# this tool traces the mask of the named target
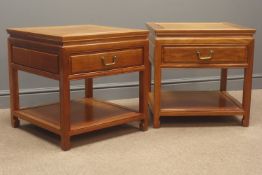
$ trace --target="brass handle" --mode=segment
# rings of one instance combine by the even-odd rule
[[[198,57],[199,60],[209,60],[213,58],[214,52],[215,51],[211,50],[209,52],[209,56],[205,57],[201,57],[201,52],[198,50],[197,49],[196,53]]]
[[[118,60],[117,56],[113,56],[112,58],[113,62],[109,63],[106,63],[105,58],[103,57],[101,57],[102,62],[104,66],[111,66],[116,64]]]

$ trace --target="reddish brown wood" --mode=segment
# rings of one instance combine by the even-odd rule
[[[9,34],[18,38],[27,39],[33,41],[39,41],[43,43],[55,44],[72,45],[90,43],[102,42],[115,41],[122,41],[139,39],[141,38],[146,39],[148,32],[145,30],[132,29],[115,27],[104,26],[90,25],[74,25],[72,26],[58,26],[40,27],[18,28],[11,28],[7,30]]]
[[[209,36],[213,37],[220,36],[245,36],[252,37],[255,32],[255,29],[249,28],[242,26],[230,23],[223,22],[209,23],[171,23],[173,22],[167,23],[163,23],[149,22],[151,23],[147,23],[150,28],[151,29],[155,31],[156,36],[165,37],[196,37],[204,37]]]
[[[249,126],[250,114],[251,99],[252,85],[252,77],[253,69],[254,51],[254,39],[250,44],[248,48],[248,57],[249,65],[248,67],[244,69],[244,75],[243,92],[243,98],[242,102],[243,108],[245,112],[243,116],[242,123],[242,124],[244,127],[248,127]]]
[[[61,148],[64,150],[69,150],[71,146],[70,140],[71,136],[108,127],[135,121],[139,121],[141,130],[146,130],[148,126],[147,110],[148,88],[148,46],[147,31],[143,30],[126,29],[101,26],[88,25],[86,26],[73,26],[8,29],[10,35],[9,40],[9,60],[10,80],[11,102],[11,120],[14,127],[19,125],[18,117],[57,134],[61,136]],[[130,72],[139,72],[139,80],[140,84],[139,93],[139,111],[134,111],[125,107],[110,103],[96,101],[93,97],[93,78],[99,76],[105,76],[119,74]],[[18,79],[17,70],[20,70],[54,79],[59,80],[60,94],[60,103],[48,105],[24,109],[19,109]],[[85,99],[75,102],[70,102],[70,79],[85,79]],[[113,64],[109,65],[113,56],[117,56],[117,61]],[[105,62],[102,61],[103,56]]]
[[[223,91],[221,92],[223,96],[224,95],[227,99],[228,98],[234,103],[236,103],[234,104],[240,108],[242,108],[242,104],[235,98],[229,93],[227,91]]]
[[[93,96],[93,79],[92,78],[89,78],[85,79],[85,97],[88,98],[92,98]]]
[[[220,86],[220,91],[226,91],[227,89],[227,76],[228,70],[226,69],[221,69],[221,73]]]
[[[247,62],[247,50],[245,46],[200,46],[178,46],[174,47],[164,47],[163,50],[163,62],[166,63],[181,63],[181,62],[206,64],[215,63],[219,64],[220,63],[243,63]],[[198,58],[197,51],[199,51],[201,56],[204,57],[210,57],[210,59],[205,60],[201,60]],[[214,53],[210,56],[211,51]]]
[[[117,68],[125,67],[129,67],[143,65],[143,51],[140,47],[140,49],[129,49],[118,51],[114,51],[98,53],[91,53],[80,55],[75,55],[71,56],[71,63],[72,67],[71,70],[72,74],[82,73],[87,72],[98,71]]]
[[[124,68],[113,69],[109,69],[104,71],[99,71],[87,73],[83,73],[79,74],[69,75],[69,79],[72,80],[77,80],[89,78],[93,77],[93,78],[95,77],[106,76],[120,74],[125,73],[129,73],[133,72],[142,71],[145,69],[145,66],[143,65],[139,66],[136,66]]]
[[[55,74],[47,72],[37,69],[29,67],[27,67],[25,66],[12,63],[11,64],[14,69],[15,69],[30,73],[31,73],[41,76],[56,80],[59,80],[59,74]]]
[[[157,37],[158,41],[166,46],[183,46],[181,45],[190,46],[197,46],[195,45],[202,46],[241,46],[249,44],[250,40],[250,36],[222,36],[224,35],[218,36],[211,35],[206,37],[205,36],[201,36],[195,37],[191,36],[177,37],[167,37],[163,38],[161,37]]]
[[[11,125],[15,128],[19,127],[20,123],[20,122],[17,116],[14,115],[14,111],[19,110],[20,105],[19,104],[19,89],[18,74],[18,70],[12,66],[12,65],[11,61],[13,56],[12,51],[12,46],[9,40],[8,41],[8,48],[9,72],[9,78],[10,96],[10,101],[11,119]]]
[[[143,119],[140,123],[140,129],[144,131],[146,131],[148,128],[148,110],[147,105],[148,107],[148,101],[149,85],[148,83],[150,74],[149,71],[149,54],[148,56],[149,51],[149,47],[148,43],[146,43],[144,49],[144,53],[143,57],[145,58],[144,61],[145,68],[144,71],[140,71],[139,76],[139,112],[143,114]]]
[[[154,48],[155,52],[152,62],[154,62],[154,69],[155,81],[154,92],[150,97],[149,104],[154,114],[154,127],[158,128],[160,124],[159,120],[160,116],[178,116],[215,115],[243,115],[243,126],[248,126],[249,120],[252,77],[252,72],[254,45],[254,37],[255,29],[252,29],[228,23],[148,23],[148,27],[151,32],[150,36],[151,44],[150,48]],[[161,72],[162,68],[221,68],[220,91],[209,93],[198,94],[199,92],[190,91],[183,93],[161,93]],[[227,80],[227,68],[245,68],[244,78],[243,99],[242,105],[235,99],[226,92]]]
[[[149,81],[148,79],[149,92],[151,92],[152,88],[151,87],[152,81],[151,83],[152,79],[152,64],[153,63],[149,62],[149,66],[148,71],[149,69],[148,73],[149,71]]]
[[[145,38],[139,38],[141,39],[136,39],[130,40],[132,39],[127,40],[123,40],[115,42],[113,42],[110,40],[109,40],[106,42],[91,43],[85,44],[77,45],[77,47],[73,45],[71,46],[64,46],[67,50],[67,51],[72,53],[72,55],[76,55],[78,54],[80,55],[90,53],[100,53],[113,51],[117,51],[130,49],[134,49],[143,48],[146,43],[147,39]]]
[[[155,51],[154,74],[154,105],[153,110],[154,116],[153,127],[155,128],[159,128],[160,126],[160,107],[161,95],[160,90],[161,92],[161,70],[160,66],[161,62],[161,46],[157,43],[156,44]]]
[[[248,67],[248,63],[233,63],[235,64],[230,63],[226,63],[212,64],[208,64],[192,63],[178,63],[180,64],[176,63],[165,63],[160,66],[162,68],[243,68]]]
[[[67,58],[66,51],[63,49],[61,49],[60,53],[60,57],[64,59],[60,59],[60,78],[59,82],[60,92],[60,120],[61,138],[61,148],[66,151],[67,150],[69,150],[71,146],[70,141],[70,129],[71,131],[70,125],[71,127],[70,118],[70,110],[71,112],[70,103],[70,81],[68,77],[69,75],[69,71],[68,69],[69,65],[69,61]]]
[[[233,97],[223,92],[215,91],[161,91],[161,99],[160,114],[166,116],[162,113],[169,112],[169,116],[179,116],[181,112],[193,115],[195,115],[195,112],[198,112],[198,114],[203,115],[207,114],[209,115],[216,115],[218,113],[224,113],[224,116],[229,114],[225,114],[227,112],[234,113],[232,112],[243,114],[242,106],[238,103],[236,103]],[[153,99],[153,94],[150,94],[151,103],[154,103]],[[214,111],[217,111],[216,114],[214,114]]]
[[[29,122],[35,125],[46,129],[56,134],[61,135],[61,131],[59,121],[59,107],[57,108],[58,113],[56,123],[52,122],[53,118],[51,118],[51,120],[45,116],[44,118],[43,114],[45,114],[43,111],[49,108],[43,108],[44,110],[40,110],[34,109],[30,110],[30,108],[26,109],[17,110],[13,112],[14,116],[16,116],[16,117]],[[48,117],[53,116],[53,113],[50,116],[50,112],[52,111],[49,111],[48,116]],[[54,109],[50,109],[48,110],[53,110]],[[57,112],[55,111],[53,112],[55,113]],[[42,106],[39,107],[42,108]],[[40,112],[42,113],[37,113]]]
[[[58,62],[58,56],[54,54],[46,53],[32,50],[18,47],[13,47],[12,51],[13,55],[13,60],[12,60],[15,64],[22,65],[40,70],[57,74],[59,69]]]
[[[91,98],[85,98],[87,99],[75,100],[71,100],[70,105],[70,126],[71,124],[70,136],[83,133],[89,131],[96,130],[98,126],[100,129],[109,126],[113,126],[119,124],[127,123],[127,121],[140,121],[144,117],[137,111],[118,105],[108,102],[99,101]],[[60,102],[52,104],[34,107],[25,108],[15,112],[15,115],[22,119],[24,119],[41,127],[43,127],[55,133],[59,134],[63,131],[60,128]]]

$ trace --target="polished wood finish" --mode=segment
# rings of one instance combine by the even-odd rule
[[[60,144],[62,149],[65,150],[66,150],[70,149],[71,145],[70,144],[70,133],[69,135],[71,128],[70,115],[71,111],[70,104],[70,80],[68,79],[69,71],[68,67],[69,63],[69,59],[61,59],[59,60],[60,70],[60,78],[59,82],[60,96],[60,108],[59,106],[60,112],[59,121],[60,127],[61,133],[60,131],[61,142]],[[61,48],[60,52],[61,58],[66,58],[66,50],[63,48]]]
[[[112,40],[114,41],[145,38],[148,32],[145,30],[140,30],[136,29],[136,30],[124,28],[112,27],[105,26],[89,25],[74,25],[72,26],[58,26],[40,27],[18,28],[13,28],[7,29],[8,33],[15,37],[15,38],[28,39],[32,41],[41,41],[42,43],[59,44],[68,45],[81,43],[100,42]]]
[[[203,115],[226,115],[239,114],[243,114],[242,106],[238,103],[230,96],[226,93],[217,91],[162,91],[161,93],[160,112],[160,116],[177,116],[184,115],[188,116]],[[152,92],[150,95],[150,105],[154,106],[154,100]],[[174,114],[173,110],[177,111]]]
[[[247,50],[245,46],[236,46],[232,47],[228,46],[214,46],[210,47],[200,46],[182,46],[180,47],[164,47],[163,50],[163,58],[162,62],[167,63],[179,63],[183,62],[194,63],[204,64],[217,63],[215,64],[224,63],[246,63],[247,61]],[[208,57],[210,56],[210,59],[207,59],[203,60],[199,59],[197,52],[198,52],[204,57]],[[213,51],[212,55],[210,55],[210,51]]]
[[[188,37],[197,36],[201,37],[206,36],[215,36],[213,37],[220,36],[252,36],[255,31],[255,29],[249,28],[242,26],[230,23],[225,22],[215,23],[165,23],[161,23],[151,22],[146,24],[151,28],[149,29],[155,31],[156,36],[166,37],[183,36],[181,37],[190,36]]]
[[[149,86],[148,85],[149,78],[148,41],[148,31],[91,25],[75,26],[42,27],[32,28],[15,28],[7,30],[10,35],[8,40],[9,48],[9,69],[10,81],[11,103],[11,121],[13,127],[19,127],[19,119],[26,120],[38,126],[60,135],[61,139],[61,148],[64,150],[69,150],[71,146],[70,140],[71,136],[112,126],[126,123],[134,121],[139,121],[139,126],[141,130],[147,130],[148,125],[147,106]],[[93,98],[93,77],[113,75],[130,72],[139,72],[139,111],[134,111],[125,107],[110,103],[98,101]],[[18,70],[24,71],[46,77],[54,79],[59,81],[60,95],[60,102],[55,104],[26,108],[20,107],[19,102],[18,77]],[[78,79],[84,79],[85,83],[85,98],[78,101],[70,101],[70,80],[76,80]]]
[[[227,87],[227,80],[228,70],[226,69],[221,69],[220,82],[220,91],[226,91]]]
[[[12,55],[12,46],[8,41],[8,53],[9,73],[9,77],[10,95],[10,101],[11,119],[11,123],[12,127],[16,128],[19,127],[20,123],[19,119],[14,115],[14,111],[16,110],[19,110],[20,105],[19,102],[19,87],[18,76],[18,72],[17,68],[13,67],[12,66],[12,59],[11,61]]]
[[[143,56],[148,60],[144,60],[145,71],[140,71],[139,74],[139,85],[140,83],[139,90],[139,112],[143,114],[143,121],[142,119],[139,126],[142,131],[146,131],[148,128],[149,121],[148,118],[148,108],[149,90],[150,88],[148,84],[149,79],[150,75],[150,71],[149,56],[149,47],[148,43],[147,43],[144,48]]]
[[[71,74],[82,73],[87,72],[98,71],[117,68],[128,67],[143,65],[143,50],[144,49],[141,48],[137,49],[129,49],[117,51],[104,52],[100,53],[92,53],[81,55],[75,55],[71,56]]]
[[[255,29],[248,28],[229,23],[156,23],[152,22],[147,24],[150,31],[150,58],[151,62],[154,66],[154,80],[155,78],[154,91],[151,93],[149,102],[154,116],[154,128],[160,128],[160,116],[179,116],[212,115],[243,115],[242,126],[248,126],[249,122],[252,81],[252,72],[254,48],[254,37]],[[215,92],[168,92],[161,92],[161,73],[163,68],[221,68],[220,90]],[[244,78],[243,99],[242,104],[235,99],[226,92],[227,86],[227,72],[229,68],[241,68],[245,69]]]
[[[12,62],[16,64],[37,69],[48,72],[57,74],[59,66],[58,65],[58,55],[47,53],[41,52],[23,48],[17,47],[13,47],[12,51],[13,57],[13,58]]]
[[[90,98],[93,97],[93,79],[92,78],[89,78],[85,79],[85,96],[86,98]]]
[[[69,132],[70,136],[86,132],[86,129],[90,131],[92,130],[96,130],[95,126],[100,124],[113,126],[115,121],[122,121],[122,123],[125,123],[124,120],[130,120],[129,115],[136,120],[141,120],[142,116],[139,112],[134,110],[119,106],[112,103],[100,101],[90,98],[86,98],[79,100],[71,100],[70,105],[71,112],[70,110],[69,118],[71,129]],[[44,123],[49,126],[48,130],[56,133],[60,133],[60,126],[61,128],[60,121],[60,103],[52,104],[34,107],[25,108],[14,112],[16,116],[29,120],[31,122],[42,127],[41,124]],[[110,122],[110,124],[107,123]]]
[[[249,59],[249,65],[248,67],[244,69],[244,75],[243,92],[242,107],[244,108],[245,112],[243,116],[242,123],[243,126],[247,127],[249,126],[250,114],[251,99],[252,85],[252,76],[253,70],[254,52],[254,40],[252,40],[252,41],[248,47],[249,53],[248,57]]]

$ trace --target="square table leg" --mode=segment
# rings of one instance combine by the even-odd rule
[[[19,119],[13,114],[15,110],[19,110],[20,107],[19,102],[19,87],[18,74],[18,70],[12,66],[11,59],[12,61],[12,56],[11,51],[12,53],[12,47],[10,41],[8,41],[8,45],[9,69],[9,77],[10,95],[10,101],[11,119],[11,123],[12,127],[16,128],[19,127],[20,123]]]
[[[222,70],[221,68],[221,72],[220,87],[220,91],[226,91],[227,89],[227,81],[228,69],[223,68]]]
[[[86,79],[85,80],[85,97],[88,98],[92,98],[93,96],[93,78],[88,78]]]
[[[151,88],[152,74],[152,64],[153,63],[149,62],[148,72],[149,74],[148,84],[149,92],[151,92],[152,88]]]
[[[150,75],[151,75],[150,71],[149,54],[148,55],[149,46],[147,43],[144,49],[144,64],[145,68],[144,70],[139,72],[139,112],[142,113],[144,119],[140,121],[140,130],[144,131],[148,130],[148,125],[149,121],[148,114],[148,105],[150,85],[150,80],[151,82]]]
[[[10,69],[9,73],[10,75],[10,100],[11,118],[11,123],[12,127],[16,128],[19,127],[20,123],[19,118],[13,115],[14,111],[19,110],[19,95],[18,78],[18,70],[12,67],[12,66],[8,69]]]
[[[59,82],[60,88],[60,120],[61,138],[61,148],[66,151],[67,149],[68,151],[71,147],[70,140],[70,82],[68,78],[63,77]]]
[[[154,74],[154,92],[153,97],[154,95],[153,115],[153,119],[154,117],[153,123],[153,127],[155,128],[159,128],[160,126],[160,115],[161,97],[161,70],[160,66],[161,62],[161,48],[160,46],[156,44],[155,51],[155,57]]]
[[[242,120],[242,124],[244,127],[248,127],[249,125],[250,111],[251,101],[252,83],[253,64],[254,54],[254,41],[252,41],[248,48],[248,59],[249,63],[247,68],[244,69],[244,76],[243,91],[243,95],[242,104],[244,111],[243,119]]]
[[[139,126],[142,131],[146,131],[148,128],[148,95],[149,91],[147,90],[149,89],[148,84],[148,74],[147,70],[145,71],[140,71],[139,74],[139,112],[143,114],[143,118],[145,118],[140,122],[140,126]]]

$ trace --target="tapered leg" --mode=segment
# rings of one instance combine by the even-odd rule
[[[20,123],[19,119],[15,116],[14,117],[14,112],[15,110],[19,110],[19,91],[18,74],[18,70],[14,68],[13,67],[11,63],[12,58],[11,57],[12,47],[10,42],[8,39],[8,51],[9,69],[9,78],[10,96],[10,101],[11,119],[11,123],[12,127],[16,128],[19,127]]]
[[[85,80],[85,97],[88,98],[92,98],[93,96],[93,78],[88,78],[86,79]]]
[[[68,151],[71,147],[70,140],[70,83],[68,79],[66,78],[62,78],[59,83],[60,83],[60,118],[61,136],[61,148],[66,151],[67,149]]]
[[[226,91],[227,87],[227,77],[228,69],[221,69],[221,73],[220,86],[220,91]]]

